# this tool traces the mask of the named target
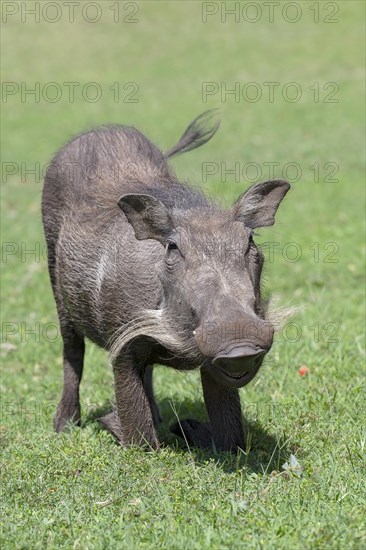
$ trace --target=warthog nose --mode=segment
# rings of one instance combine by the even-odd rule
[[[218,367],[231,376],[236,377],[240,377],[256,368],[265,354],[267,354],[265,350],[259,347],[249,346],[242,346],[238,347],[235,347],[228,352],[218,354],[213,360],[213,364]]]

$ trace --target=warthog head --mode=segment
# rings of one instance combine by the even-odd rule
[[[261,299],[260,280],[264,258],[262,253],[254,243],[253,232],[256,228],[271,225],[275,222],[275,212],[291,185],[284,181],[270,181],[253,186],[240,196],[231,209],[224,211],[214,206],[187,208],[183,209],[167,207],[163,202],[149,195],[130,194],[120,197],[119,204],[133,228],[137,239],[157,239],[165,248],[164,260],[159,265],[159,277],[162,285],[161,316],[169,320],[169,328],[178,334],[177,339],[183,340],[195,348],[199,361],[210,369],[212,376],[226,386],[239,387],[246,385],[256,374],[266,353],[270,350],[273,340],[274,329],[271,323],[265,319],[265,309]]]

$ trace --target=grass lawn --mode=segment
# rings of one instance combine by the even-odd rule
[[[18,2],[3,3],[16,14],[3,16],[2,49],[2,79],[5,83],[2,107],[2,333],[1,345],[2,548],[164,548],[168,549],[235,548],[365,548],[365,474],[364,251],[364,19],[365,3],[356,1],[298,2],[291,8],[281,1],[270,23],[265,2],[239,3],[236,16],[224,14],[221,2],[159,2],[119,3],[103,1],[83,12],[77,5],[72,23],[62,1],[58,13],[41,1],[39,22]],[[284,303],[300,309],[278,337],[258,377],[240,392],[248,433],[247,451],[236,456],[188,449],[168,431],[176,416],[206,418],[198,372],[180,373],[157,366],[154,385],[164,419],[159,435],[165,446],[160,453],[120,449],[95,420],[113,401],[112,375],[106,354],[89,343],[81,392],[83,425],[57,437],[53,432],[52,420],[62,385],[61,344],[56,327],[57,318],[47,272],[40,212],[42,170],[57,149],[74,133],[105,122],[133,123],[163,148],[169,148],[198,113],[220,106],[222,125],[216,137],[205,147],[173,160],[178,175],[202,186],[228,206],[254,180],[269,179],[272,164],[275,177],[285,175],[294,184],[278,213],[276,226],[261,231],[258,240],[267,256],[264,285]],[[309,368],[306,377],[298,373],[302,366]]]

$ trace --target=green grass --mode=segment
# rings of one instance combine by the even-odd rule
[[[314,23],[308,2],[301,2],[303,17],[292,25],[278,15],[274,22],[221,22],[218,15],[202,24],[200,2],[140,2],[139,24],[113,23],[105,1],[102,20],[90,25],[77,16],[74,23],[21,22],[18,15],[3,25],[2,80],[9,83],[98,82],[104,92],[101,101],[90,103],[77,94],[73,104],[64,96],[57,103],[25,101],[17,94],[2,104],[2,168],[6,162],[46,165],[55,151],[74,133],[104,122],[133,123],[164,148],[169,147],[193,118],[206,108],[222,107],[222,127],[210,144],[173,162],[179,176],[202,183],[202,163],[259,164],[265,174],[264,162],[278,162],[277,176],[288,161],[301,166],[302,174],[279,211],[277,225],[260,233],[259,242],[277,242],[273,261],[267,261],[265,283],[284,303],[300,307],[291,330],[280,335],[257,379],[240,393],[249,434],[247,451],[238,456],[188,450],[169,433],[168,427],[177,415],[205,417],[198,372],[183,374],[157,366],[155,377],[156,394],[165,420],[159,434],[165,446],[159,453],[120,449],[95,420],[113,398],[113,378],[104,353],[89,344],[82,387],[83,426],[57,437],[52,431],[52,419],[62,384],[61,343],[52,328],[57,319],[44,258],[24,251],[44,244],[40,215],[41,181],[30,174],[23,183],[20,172],[2,179],[2,234],[3,246],[2,269],[2,415],[1,419],[2,463],[2,543],[5,548],[278,548],[363,548],[366,543],[364,468],[364,305],[363,174],[364,156],[363,2],[340,1],[337,24]],[[303,93],[299,103],[286,102],[279,93],[272,104],[266,98],[254,103],[215,96],[202,103],[202,83],[215,81],[233,89],[235,83],[262,82],[299,83]],[[225,184],[219,172],[202,184],[226,205],[247,187],[247,182],[229,175]],[[116,82],[137,82],[139,103],[114,102],[109,86]],[[319,81],[322,99],[326,82],[338,83],[337,103],[315,102],[310,86]],[[317,183],[310,165],[333,162],[339,169],[332,184],[323,180],[330,169],[322,170]],[[281,254],[292,241],[301,249],[301,259],[291,263]],[[292,471],[281,468],[294,454],[300,466]],[[297,371],[305,364],[310,374],[302,378]],[[314,255],[319,245],[319,262]]]

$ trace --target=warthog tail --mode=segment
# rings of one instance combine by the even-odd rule
[[[213,109],[205,112],[200,115],[190,124],[181,137],[177,144],[176,144],[165,153],[165,157],[169,158],[188,151],[197,148],[206,143],[214,136],[220,125],[220,120],[217,119],[217,109]]]

